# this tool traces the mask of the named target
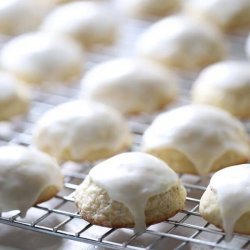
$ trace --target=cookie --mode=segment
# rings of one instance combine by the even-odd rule
[[[227,0],[212,0],[214,1],[206,0],[201,1],[197,0],[189,0],[185,1],[184,8],[185,12],[196,18],[206,21],[212,24],[223,31],[247,30],[250,28],[250,18],[249,14],[250,10],[250,1],[246,0],[231,0],[229,5]]]
[[[213,175],[209,185],[201,198],[199,210],[203,218],[210,223],[215,225],[221,228],[225,231],[226,235],[226,240],[231,240],[233,232],[244,234],[250,234],[250,204],[249,200],[250,194],[249,180],[250,176],[250,164],[244,164],[229,167],[219,171]]]
[[[48,11],[50,9],[41,2],[32,0],[8,0],[6,1],[0,1],[0,33],[7,36],[14,36],[26,32],[33,30],[37,28]]]
[[[2,71],[1,73],[0,71],[0,120],[8,120],[18,116],[21,116],[27,113],[30,107],[31,95],[30,89],[21,81],[12,75]]]
[[[145,132],[142,139],[141,150],[160,158],[169,164],[169,166],[179,173],[187,173],[205,175],[209,173],[234,164],[238,164],[248,162],[249,158],[249,152],[248,135],[243,126],[238,120],[225,111],[214,107],[203,105],[187,105],[161,114],[157,117]]]
[[[176,15],[167,17],[155,23],[141,34],[137,42],[137,54],[142,57],[158,62],[165,66],[190,71],[188,70],[196,71],[210,64],[214,63],[223,59],[226,53],[226,47],[222,36],[218,30],[207,24],[193,20],[183,15]]]
[[[186,192],[175,172],[168,167],[164,162],[154,157],[144,153],[134,152],[130,152],[117,155],[96,165],[89,173],[87,177],[77,189],[74,195],[75,202],[83,219],[97,225],[114,228],[127,227],[135,227],[135,231],[140,233],[145,231],[147,225],[149,225],[161,222],[173,216],[180,210],[184,208]]]
[[[111,156],[119,152],[127,150],[131,145],[131,135],[125,120],[117,111],[103,104],[95,102],[78,100],[62,104],[50,110],[42,116],[35,126],[33,140],[36,146],[41,150],[51,155],[60,161],[77,161],[81,162],[86,161],[94,161]]]
[[[56,8],[45,18],[43,23],[41,26],[42,30],[56,34],[66,35],[74,39],[78,42],[85,48],[90,48],[96,45],[110,45],[115,41],[117,32],[117,21],[112,17],[114,16],[98,2],[88,1],[77,1],[65,4]]]
[[[206,104],[218,107],[223,109],[238,117],[243,118],[250,118],[250,63],[243,61],[225,61],[210,66],[204,69],[200,74],[194,83],[192,90],[192,98],[194,103]]]
[[[0,62],[3,68],[16,76],[26,82],[36,84],[50,82],[66,82],[80,76],[84,62],[84,57],[82,49],[77,43],[70,39],[65,37],[47,33],[39,32],[35,32],[33,33],[28,33],[14,38],[4,45],[0,54]]]
[[[173,73],[157,64],[143,60],[135,59],[119,58],[99,64],[86,73],[82,80],[82,97],[88,99],[98,101],[106,104],[116,109],[122,113],[127,114],[150,113],[158,110],[173,102],[177,97],[177,81],[175,76]]]
[[[0,198],[1,202],[0,207],[0,212],[6,212],[14,210],[20,210],[22,216],[24,217],[28,209],[34,205],[48,200],[56,195],[56,193],[62,189],[63,183],[63,178],[59,167],[55,160],[45,154],[34,149],[16,145],[12,145],[10,146],[4,146],[0,147]]]

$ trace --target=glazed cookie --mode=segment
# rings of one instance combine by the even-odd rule
[[[250,234],[250,186],[249,182],[250,176],[250,164],[244,164],[226,168],[216,173],[212,178],[209,185],[201,198],[199,210],[203,218],[209,222],[221,228],[225,231],[226,235],[226,239],[229,240],[232,238],[232,233],[235,232],[245,234]]]
[[[28,148],[21,146],[2,146],[0,149],[0,201],[1,199],[0,208],[1,213],[13,210],[20,210],[22,216],[24,216],[29,208],[34,205],[45,201],[55,196],[57,192],[61,190],[63,185],[63,178],[59,167],[55,161],[47,155],[32,148]]]
[[[175,172],[168,167],[164,162],[154,157],[144,153],[131,152],[117,155],[97,165],[90,171],[88,176],[78,188],[75,193],[75,202],[83,219],[95,224],[102,226],[115,228],[126,227],[135,227],[135,232],[141,232],[145,231],[147,225],[158,223],[167,219],[173,216],[180,210],[184,208],[186,192]]]
[[[220,33],[213,27],[206,24],[195,21],[185,16],[177,15],[165,18],[157,22],[147,29],[139,38],[137,44],[137,51],[140,56],[156,61],[166,66],[188,70],[196,70],[223,59],[225,55],[225,47],[223,39]]]
[[[227,61],[218,63],[208,67],[201,72],[198,78],[194,83],[192,91],[193,101],[197,103],[212,105],[226,110],[236,116],[243,118],[250,118],[250,63],[241,61]]]
[[[16,35],[25,32],[35,29],[40,23],[48,10],[41,2],[32,0],[5,0],[0,2],[0,33],[10,36]]]
[[[154,120],[152,124],[145,132],[142,139],[142,150],[160,158],[169,164],[169,166],[179,173],[187,173],[204,175],[210,172],[213,172],[225,167],[235,164],[246,163],[249,159],[249,152],[248,136],[242,124],[235,118],[228,113],[220,109],[214,107],[202,105],[188,105],[161,114]]]
[[[0,120],[7,120],[12,118],[18,116],[25,114],[28,110],[30,105],[31,95],[29,88],[22,82],[11,75],[5,72],[0,72]]]
[[[115,108],[121,112],[127,114],[132,114],[146,112],[152,112],[161,108],[162,108],[176,99],[177,93],[177,88],[175,76],[164,68],[157,64],[141,60],[121,58],[123,59],[115,59],[98,65],[90,70],[85,76],[82,81],[82,97],[102,102]]]
[[[250,29],[250,0],[231,0],[229,5],[227,0],[202,0],[204,1],[196,0],[189,0],[185,2],[184,8],[186,12],[194,17],[207,21],[213,24],[217,27],[225,31],[230,31],[240,29]]]
[[[98,44],[108,45],[113,43],[116,37],[116,32],[117,28],[115,19],[113,18],[113,14],[110,14],[100,3],[89,1],[78,1],[70,3],[58,7],[47,16],[42,25],[42,29],[49,32],[67,35],[75,39],[79,42],[85,47],[91,47]]]
[[[131,136],[125,120],[123,118],[118,112],[103,104],[94,102],[80,101],[72,101],[60,105],[47,112],[43,116],[38,122],[35,128],[34,137],[34,141],[36,145],[40,150],[44,151],[62,161],[72,160],[73,161],[92,161],[108,157],[122,151],[126,150],[131,144]]]
[[[0,55],[0,63],[4,69],[14,74],[24,81],[31,83],[38,83],[54,81],[67,81],[80,75],[83,65],[83,52],[79,45],[72,40],[64,37],[46,33],[38,32],[25,34],[15,38],[8,42],[3,48]]]
[[[116,0],[115,2],[118,8],[127,14],[127,15],[140,18],[159,16],[165,16],[179,9],[181,4],[180,0]]]

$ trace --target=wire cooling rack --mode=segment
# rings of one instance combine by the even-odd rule
[[[49,201],[30,208],[25,218],[21,218],[19,212],[17,211],[0,214],[0,223],[24,229],[47,234],[92,245],[100,249],[131,249],[135,250],[144,249],[244,249],[250,249],[250,237],[242,235],[235,234],[233,239],[230,243],[224,242],[225,234],[220,230],[202,219],[198,211],[199,202],[200,198],[209,182],[209,177],[205,179],[190,175],[179,175],[188,193],[185,208],[172,218],[164,222],[148,227],[145,233],[141,235],[134,234],[132,229],[114,229],[101,227],[93,225],[81,219],[77,212],[76,208],[70,195],[84,179],[86,175],[93,165],[91,164],[83,164],[81,165],[69,162],[62,165],[62,169],[65,177],[64,182],[64,189],[55,197]],[[51,108],[61,103],[77,98],[79,91],[79,84],[73,84],[69,86],[63,86],[49,87],[42,89],[34,90],[34,99],[29,115],[24,119],[18,119],[11,123],[0,123],[0,145],[15,143],[27,146],[31,144],[33,126],[37,119],[45,112]],[[129,49],[132,45],[134,40],[137,35],[147,24],[139,21],[129,21],[123,31],[124,35],[116,48],[95,51],[87,54],[87,68],[101,62],[119,55],[128,55],[132,53]],[[139,117],[131,117],[128,119],[131,130],[134,136],[134,141],[132,150],[138,150],[143,132],[149,126],[156,114],[151,115],[143,115]],[[180,83],[181,87],[181,96],[178,101],[169,108],[173,108],[185,104],[189,103],[189,90],[195,75],[186,74],[182,74]],[[230,58],[244,58],[244,50],[245,36],[229,36],[231,52]],[[246,121],[244,123],[250,133],[250,122]],[[35,220],[31,213],[36,215]],[[56,216],[57,220],[53,220]]]

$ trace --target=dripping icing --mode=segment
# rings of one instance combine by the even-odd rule
[[[136,153],[123,153],[109,159],[97,165],[90,171],[89,175],[92,180],[95,183],[106,191],[111,199],[122,203],[130,210],[135,222],[135,232],[141,233],[145,231],[146,228],[145,217],[144,213],[146,204],[149,198],[153,196],[167,191],[170,187],[178,182],[178,177],[174,171],[167,167],[167,165],[162,161],[154,157],[144,153]]]
[[[243,164],[235,166],[226,168],[217,172],[212,178],[209,186],[212,190],[214,189],[216,193],[219,206],[221,213],[223,225],[224,230],[226,234],[226,240],[228,241],[232,239],[232,232],[233,234],[235,224],[240,217],[247,212],[250,211],[250,164]]]

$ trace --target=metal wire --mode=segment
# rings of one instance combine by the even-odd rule
[[[80,165],[73,163],[65,163],[62,167],[65,177],[64,190],[51,200],[47,202],[34,206],[31,210],[36,210],[37,217],[31,221],[29,219],[29,211],[26,218],[20,218],[20,213],[16,211],[8,213],[2,213],[0,216],[0,223],[24,229],[47,234],[111,249],[132,249],[136,250],[141,249],[208,249],[212,248],[221,249],[250,249],[250,237],[238,234],[235,234],[231,243],[229,244],[224,241],[225,234],[219,229],[208,223],[202,219],[198,211],[199,201],[209,181],[209,178],[205,179],[190,175],[180,175],[188,194],[185,209],[172,218],[155,226],[150,226],[143,235],[134,234],[132,229],[117,229],[103,228],[92,225],[81,219],[77,212],[76,208],[70,195],[84,179],[86,175],[93,165],[89,164]],[[76,83],[70,86],[60,86],[43,89],[39,89],[34,92],[33,106],[28,116],[24,119],[19,119],[11,123],[0,123],[0,131],[6,131],[0,133],[0,145],[11,143],[16,143],[24,145],[30,145],[32,137],[32,128],[37,119],[45,112],[49,109],[63,102],[71,100],[77,97],[79,91],[79,87]],[[137,150],[140,144],[142,134],[151,122],[155,116],[155,115],[143,115],[139,117],[133,117],[129,118],[129,124],[134,136],[134,143],[133,150]],[[182,95],[178,102],[170,107],[172,108],[189,102],[188,95],[191,83],[195,76],[185,75],[182,76]],[[115,53],[107,51],[88,53],[88,65],[91,66],[102,61],[113,57]],[[145,24],[139,22],[130,24],[125,32],[137,34]],[[56,216],[60,218],[60,222],[52,226],[48,221],[51,216]],[[243,38],[235,42],[233,39],[233,45],[238,48],[243,45]],[[245,120],[246,129],[250,131],[250,122]],[[126,39],[124,39],[122,46],[128,49],[128,44],[125,43]],[[78,225],[73,229],[68,229],[71,224]],[[121,47],[116,50],[121,52]],[[120,233],[124,237],[119,238]]]

